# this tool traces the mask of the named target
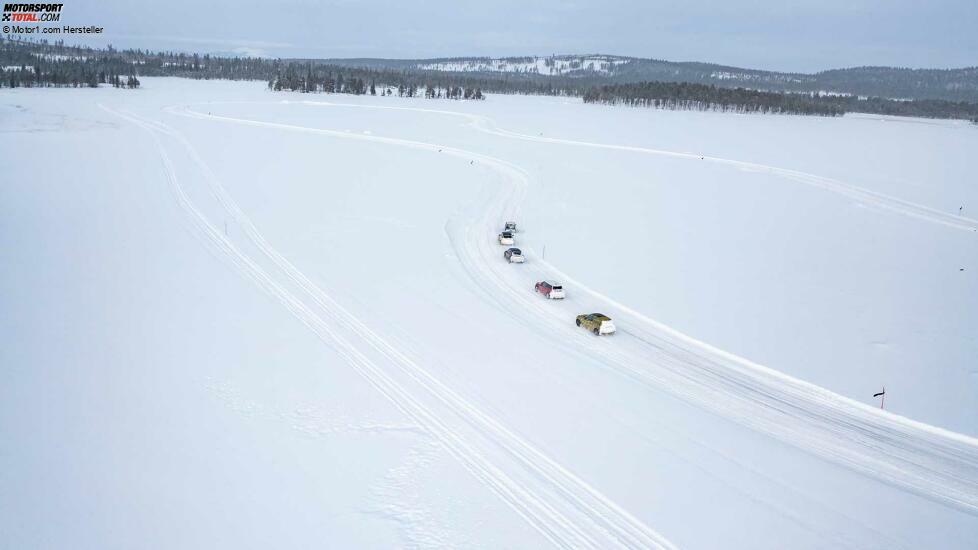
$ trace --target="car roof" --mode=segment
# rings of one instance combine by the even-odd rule
[[[509,248],[507,251],[515,253],[520,253],[521,255],[521,250],[518,248]]]
[[[612,320],[607,316],[601,313],[592,313],[591,316],[598,319],[605,320]]]

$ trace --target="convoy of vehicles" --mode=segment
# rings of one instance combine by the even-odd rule
[[[611,318],[601,313],[580,314],[576,318],[576,325],[582,327],[596,335],[610,335],[616,333],[616,328]],[[535,283],[535,291],[549,299],[565,299],[565,293],[562,285],[545,280]],[[504,229],[498,236],[499,245],[510,245],[515,244],[514,234],[516,230],[516,222],[506,222]],[[519,248],[511,247],[504,252],[503,256],[510,263],[525,263],[525,257]]]
[[[554,284],[547,281],[541,281],[536,283],[535,290],[539,293],[550,299],[563,299],[565,296],[562,285]]]

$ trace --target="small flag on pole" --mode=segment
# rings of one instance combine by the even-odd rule
[[[879,397],[885,395],[885,391],[881,392],[880,392],[873,395],[874,399],[876,397]]]
[[[884,408],[885,398],[885,387],[883,387],[882,391],[874,394],[873,397],[876,398],[878,397],[881,398],[881,407],[879,408],[883,409]]]

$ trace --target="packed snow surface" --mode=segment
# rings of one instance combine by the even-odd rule
[[[978,129],[967,123],[855,116],[833,119],[660,111],[587,105],[565,98],[492,96],[482,102],[271,93],[261,84],[146,78],[140,90],[3,90],[0,94],[3,178],[0,184],[0,373],[0,546],[16,548],[548,547],[583,548],[973,548],[978,536],[978,216]],[[576,315],[593,311],[613,318],[618,334],[599,338],[574,325]],[[527,263],[507,264],[495,236],[511,220]],[[549,301],[533,291],[541,279],[563,284],[566,299]],[[886,387],[885,411],[873,395]]]

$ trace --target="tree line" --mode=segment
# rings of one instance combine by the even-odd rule
[[[0,82],[0,88],[5,86],[10,88],[27,87],[84,87],[95,88],[103,84],[110,85],[116,88],[139,88],[140,82],[133,72],[124,76],[111,71],[100,70],[96,72],[58,63],[42,67],[14,66],[4,66],[3,78]]]
[[[119,88],[138,88],[139,82],[134,65],[108,55],[100,55],[93,51],[90,55],[72,57],[46,52],[37,52],[18,42],[0,38],[0,87],[86,87],[95,88],[102,84],[109,85]]]
[[[457,85],[449,79],[426,79],[422,84],[412,79],[402,79],[387,73],[369,70],[359,70],[343,69],[333,66],[307,63],[305,67],[297,67],[291,64],[285,67],[283,72],[268,80],[268,89],[275,91],[287,90],[308,93],[341,93],[357,95],[365,94],[386,96],[413,97],[422,95],[426,98],[469,99],[481,100],[485,97],[480,87]],[[378,81],[380,89],[378,93]]]
[[[584,103],[620,104],[678,110],[691,110],[754,113],[798,114],[826,116],[838,116],[844,114],[845,110],[836,105],[823,103],[808,95],[758,91],[741,88],[721,88],[711,85],[663,82],[643,82],[639,83],[608,85],[592,88],[583,95]]]
[[[658,82],[640,82],[636,83],[604,85],[590,88],[582,95],[585,103],[618,104],[666,109],[734,112],[838,116],[850,112],[916,117],[973,119],[978,117],[978,104],[974,103],[924,99],[904,101],[880,98],[862,98],[851,96],[827,95],[812,93],[790,93],[763,91],[744,88],[723,88],[711,85],[688,83]]]
[[[544,65],[551,68],[559,61],[568,62],[570,67],[556,75],[541,75],[567,82],[575,81],[586,87],[608,84],[638,83],[647,81],[696,83],[728,88],[744,87],[775,92],[828,92],[858,96],[909,99],[937,99],[955,102],[978,102],[978,66],[953,69],[916,69],[892,67],[860,67],[827,70],[815,73],[788,73],[736,67],[698,62],[674,62],[657,59],[596,55],[558,55],[544,58]],[[336,59],[330,61],[340,65],[369,66],[375,68],[390,68],[418,67],[438,63],[489,64],[493,59],[478,57],[457,57],[430,59]],[[606,59],[598,65],[606,74],[596,75],[582,67],[579,61],[584,57]],[[515,63],[529,61],[537,58],[514,58],[497,58],[500,61]],[[531,71],[523,75],[531,79],[535,74]]]
[[[576,96],[590,103],[622,104],[674,109],[702,109],[743,112],[778,113],[835,116],[848,112],[939,118],[978,119],[978,103],[932,99],[902,100],[835,95],[831,96],[808,92],[797,93],[717,86],[710,84],[665,81],[661,79],[614,84],[596,75],[572,76],[547,76],[530,73],[462,73],[422,70],[405,63],[389,66],[377,60],[291,60],[227,57],[171,52],[155,52],[136,49],[92,48],[42,40],[17,40],[0,37],[0,87],[33,86],[91,87],[106,84],[130,88],[139,86],[139,76],[173,76],[197,79],[259,80],[269,83],[269,89],[312,92],[438,97],[457,99],[477,99],[491,93]]]
[[[228,57],[170,52],[157,52],[135,49],[118,50],[110,46],[104,49],[91,48],[41,40],[16,40],[0,37],[0,68],[19,68],[4,72],[0,87],[15,85],[65,85],[88,86],[100,84],[99,74],[120,75],[125,82],[128,76],[172,76],[196,79],[258,80],[270,82],[273,90],[310,91],[360,94],[369,93],[369,83],[406,95],[436,89],[435,96],[475,99],[487,92],[554,95],[564,93],[564,89],[551,83],[527,78],[501,78],[489,76],[472,76],[406,68],[398,69],[342,66],[319,60],[292,60]],[[8,76],[16,72],[13,82]],[[18,71],[21,67],[33,69]]]

